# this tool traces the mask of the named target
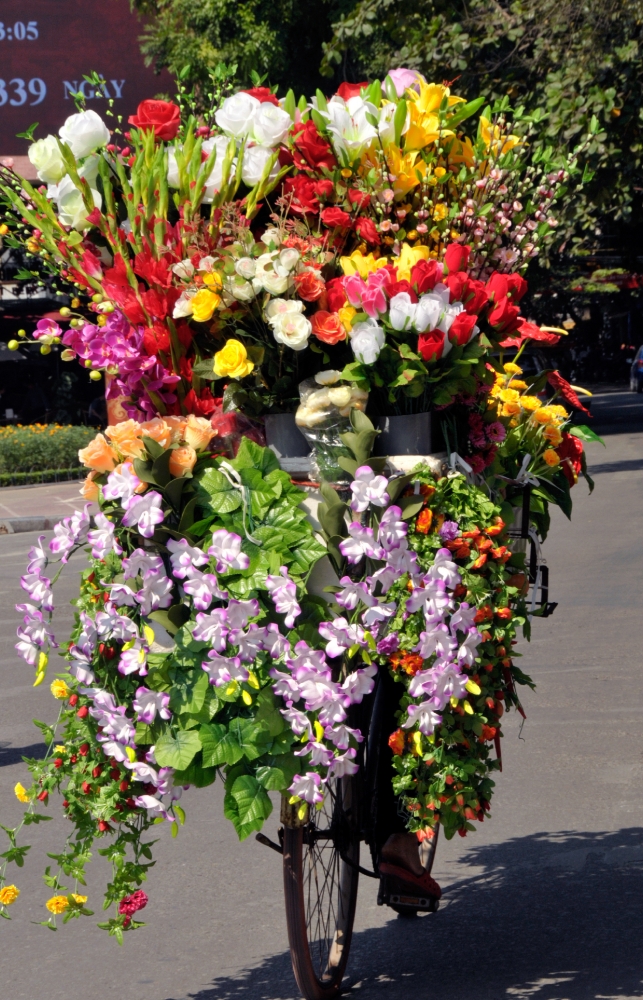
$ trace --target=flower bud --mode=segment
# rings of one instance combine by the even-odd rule
[[[13,351],[17,350],[19,346],[19,342],[17,340],[13,339],[8,342],[7,346],[9,350]]]
[[[76,714],[78,718],[83,719],[87,717],[89,713],[89,708],[85,705],[80,708]]]
[[[40,348],[40,351],[41,355],[46,355],[50,354],[52,349],[50,345],[46,344],[42,344]]]

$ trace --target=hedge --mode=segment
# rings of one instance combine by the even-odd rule
[[[51,424],[34,424],[0,427],[0,484],[8,485],[7,479],[12,479],[16,485],[20,474],[25,474],[25,481],[50,481],[57,478],[70,478],[81,473],[77,450],[86,446],[96,435],[97,429],[92,427]]]

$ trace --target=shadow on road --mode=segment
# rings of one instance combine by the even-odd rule
[[[643,997],[643,965],[641,955],[643,920],[643,828],[631,828],[612,833],[577,833],[539,834],[469,851],[462,862],[479,870],[475,875],[462,877],[448,887],[439,913],[412,920],[393,917],[387,926],[360,932],[354,936],[345,994],[377,1000],[405,1000],[409,997],[431,1000],[532,1000],[626,1000]],[[291,1000],[298,997],[287,953],[282,953],[239,975],[227,978],[218,977],[211,986],[190,996],[191,1000]]]
[[[16,764],[21,762],[24,757],[39,759],[44,758],[47,749],[46,744],[42,743],[33,744],[28,746],[18,747],[11,746],[6,742],[0,742],[0,767]]]

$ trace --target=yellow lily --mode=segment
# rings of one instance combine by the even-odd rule
[[[397,145],[391,144],[386,151],[386,158],[389,171],[393,179],[393,188],[396,199],[403,198],[426,176],[427,164],[422,160],[416,163],[418,152],[412,152],[403,154]]]
[[[365,255],[361,254],[359,250],[355,250],[350,256],[345,256],[340,258],[340,264],[345,276],[349,276],[357,274],[365,280],[369,274],[387,265],[388,261],[386,257],[375,258],[372,253]]]
[[[403,242],[400,255],[397,259],[396,263],[398,280],[410,280],[412,267],[421,260],[429,260],[429,247],[422,245],[413,247]]]
[[[504,136],[499,126],[491,124],[488,119],[481,115],[480,120],[480,135],[487,149],[492,151],[494,155],[502,155],[508,152],[521,142],[520,138],[515,135],[510,135]]]

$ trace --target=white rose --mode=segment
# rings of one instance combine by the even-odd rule
[[[255,145],[246,147],[244,151],[242,165],[242,179],[244,184],[249,187],[254,187],[262,178],[264,170],[268,162],[273,155],[273,149],[269,147]],[[276,160],[270,171],[269,176],[272,180],[276,176],[279,170],[279,164]]]
[[[185,259],[172,266],[172,272],[181,279],[190,280],[194,274],[194,265],[189,259]]]
[[[275,254],[262,254],[256,261],[256,275],[253,280],[253,284],[257,293],[263,289],[272,295],[279,296],[286,292],[292,282],[287,270],[281,266]]]
[[[291,271],[300,259],[300,254],[298,250],[294,248],[285,248],[280,252],[279,257],[280,264],[287,271]]]
[[[224,290],[236,300],[243,302],[250,302],[255,298],[256,292],[251,281],[247,281],[240,276],[235,275],[227,279],[224,283]]]
[[[338,370],[326,370],[315,374],[314,378],[317,383],[324,386],[332,385],[340,380],[341,376],[341,372]]]
[[[418,332],[422,332],[435,329],[438,325],[442,313],[444,308],[444,304],[441,297],[432,293],[428,293],[420,297],[416,307],[414,322],[415,328]]]
[[[257,142],[265,146],[277,146],[286,135],[292,124],[292,120],[287,112],[269,102],[263,102],[254,116],[253,127],[253,135]]]
[[[255,115],[260,106],[260,102],[252,95],[243,92],[239,92],[226,98],[221,107],[215,114],[217,125],[225,132],[239,139],[246,137],[252,129]]]
[[[110,133],[107,127],[98,114],[92,110],[88,110],[68,117],[59,131],[60,138],[69,146],[75,158],[81,159],[108,143],[110,138]]]
[[[87,221],[88,212],[84,204],[81,192],[74,184],[70,177],[65,177],[58,185],[55,197],[57,204],[60,220],[63,225],[79,230],[83,230],[89,227]],[[99,209],[102,207],[102,197],[97,190],[91,190],[95,206]]]
[[[306,349],[312,329],[312,325],[309,320],[300,313],[288,312],[276,316],[272,324],[274,337],[277,342],[285,345],[296,351]]]
[[[173,319],[184,318],[192,315],[192,299],[196,293],[197,288],[184,290],[177,301],[176,301],[173,312]],[[180,264],[175,266],[180,268]]]
[[[235,264],[235,269],[236,273],[246,280],[250,280],[255,276],[256,268],[256,261],[249,257],[245,257],[238,260]]]
[[[447,334],[456,316],[464,310],[463,302],[457,302],[447,306],[437,328]]]
[[[36,169],[38,178],[43,182],[49,184],[56,184],[66,175],[66,167],[56,139],[52,134],[35,142],[29,147],[28,156],[30,161]]]
[[[203,272],[211,273],[215,268],[216,259],[209,255],[208,255],[200,259],[198,266],[198,272],[204,271]]]
[[[275,228],[267,228],[259,239],[267,246],[269,246],[273,243],[276,248],[281,244],[281,239],[280,231]]]
[[[373,364],[377,360],[385,342],[385,333],[375,320],[370,319],[366,321],[355,324],[349,334],[354,355],[362,364]]]
[[[389,306],[389,317],[390,323],[394,330],[400,331],[410,329],[413,325],[417,308],[417,304],[412,302],[410,295],[405,292],[400,292],[391,298]]]
[[[297,299],[289,300],[281,298],[274,298],[269,302],[264,311],[267,321],[272,324],[276,318],[289,313],[302,313],[304,309],[304,303]]]
[[[223,181],[223,167],[229,143],[229,140],[223,136],[219,136],[204,141],[202,145],[202,149],[209,157],[214,153],[215,157],[211,171],[207,179],[202,203],[211,204],[215,195],[221,188]],[[231,166],[231,171],[236,167],[236,159],[233,159]]]

